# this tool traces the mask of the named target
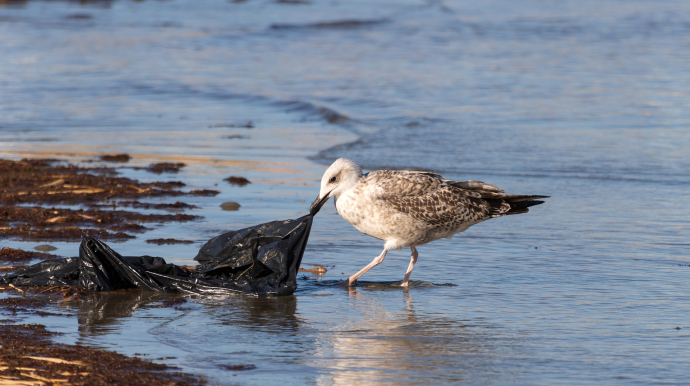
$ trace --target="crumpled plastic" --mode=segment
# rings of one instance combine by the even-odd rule
[[[0,284],[20,286],[38,286],[43,285],[76,286],[95,291],[110,291],[129,288],[140,288],[147,291],[209,295],[215,296],[239,293],[289,295],[297,289],[297,275],[308,240],[313,219],[313,213],[294,220],[275,221],[222,234],[208,241],[194,259],[200,263],[194,271],[167,262],[163,258],[147,256],[122,256],[101,241],[83,234],[78,257],[48,260],[9,274],[0,280]]]

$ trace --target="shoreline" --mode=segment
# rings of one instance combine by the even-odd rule
[[[305,134],[293,133],[299,137],[307,136],[316,129],[324,132],[321,138],[330,138],[327,142],[297,141],[300,147],[310,143],[311,150],[297,159],[289,154],[273,151],[273,155],[264,154],[263,160],[206,156],[199,154],[176,155],[134,151],[126,147],[108,147],[103,152],[83,149],[92,145],[43,143],[44,149],[36,149],[37,142],[23,142],[24,149],[17,149],[18,143],[7,143],[12,149],[0,149],[0,159],[55,158],[86,168],[108,165],[118,171],[122,177],[132,178],[146,184],[172,179],[183,181],[186,185],[183,190],[204,189],[221,190],[217,197],[185,196],[183,201],[193,207],[186,212],[201,218],[189,223],[194,231],[190,235],[189,228],[181,224],[169,223],[135,234],[136,238],[118,242],[118,251],[124,254],[152,254],[181,265],[190,263],[199,246],[209,238],[227,230],[279,218],[296,217],[303,210],[307,210],[319,177],[320,166],[311,158],[320,151],[341,143],[351,142],[356,134],[336,124],[306,124]],[[203,376],[207,371],[202,367],[184,365],[183,369],[166,366],[165,361],[155,357],[154,350],[130,347],[128,356],[123,356],[114,350],[128,344],[113,342],[113,349],[91,348],[89,344],[74,346],[69,334],[60,336],[59,331],[67,331],[64,326],[80,319],[73,312],[81,313],[83,306],[74,307],[86,301],[80,295],[56,293],[50,294],[4,288],[0,293],[0,302],[28,299],[36,300],[32,306],[19,313],[20,319],[4,319],[2,325],[18,329],[17,334],[24,336],[32,331],[45,335],[39,350],[50,350],[53,357],[67,360],[74,347],[86,351],[91,350],[99,355],[132,362],[152,380],[174,379],[179,384],[206,384]],[[178,174],[154,174],[142,169],[151,163],[185,163]],[[78,242],[51,241],[58,249],[52,252],[59,257],[76,255]],[[47,379],[61,379],[61,373],[79,373],[57,366],[49,369],[40,369],[33,372]],[[113,163],[98,161],[99,156],[124,152],[129,155],[128,163]],[[217,207],[220,203],[230,199],[243,205],[238,212],[226,212]],[[158,245],[144,244],[150,240],[165,240],[170,238],[189,240],[189,245],[170,244]],[[229,176],[244,176],[252,183],[245,186],[236,186],[222,180]],[[24,250],[31,249],[27,242],[3,239],[1,245]],[[311,269],[303,269],[300,274],[316,277],[325,274],[325,268],[317,266]],[[252,370],[254,365],[234,364],[224,369],[236,375],[239,370]],[[178,196],[168,199],[143,199],[153,205],[176,201]],[[8,368],[9,375],[23,381],[30,378]],[[144,360],[132,355],[132,349],[148,354],[151,358]],[[146,209],[134,209],[143,213],[172,213]],[[31,368],[32,364],[17,360],[15,366]],[[125,373],[116,384],[130,384]],[[266,128],[272,132],[288,130],[280,126]],[[157,303],[146,301],[142,305],[155,308]],[[67,306],[67,312],[54,313],[56,304],[60,310]],[[236,227],[225,221],[235,217]],[[252,196],[259,196],[259,201],[250,202]],[[4,314],[12,311],[0,306]],[[80,378],[72,374],[70,381]],[[179,259],[167,259],[171,254]],[[20,355],[9,353],[7,358]],[[24,328],[27,323],[35,326]],[[37,263],[35,259],[26,264]],[[183,296],[175,300],[186,300]],[[297,193],[298,199],[291,199]],[[178,258],[185,255],[189,258]]]
[[[20,319],[4,319],[0,327],[0,384],[27,385],[51,385],[57,383],[68,385],[78,384],[101,385],[139,385],[147,383],[156,384],[163,382],[181,385],[206,385],[207,381],[205,377],[179,371],[177,367],[140,358],[136,356],[132,357],[120,354],[113,350],[106,350],[80,345],[69,345],[55,342],[53,338],[60,334],[47,329],[44,324],[22,323],[28,314],[44,317],[65,315],[55,313],[51,304],[57,301],[59,305],[77,301],[89,292],[72,287],[62,288],[57,287],[37,288],[0,287],[0,291],[6,292],[12,290],[17,292],[16,296],[0,298],[0,310],[11,313],[14,318],[21,314]],[[177,302],[169,302],[172,307]]]

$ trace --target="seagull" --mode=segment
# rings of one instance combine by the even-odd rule
[[[340,157],[325,172],[321,181],[320,192],[309,210],[313,216],[333,196],[337,212],[360,232],[384,241],[384,249],[372,262],[348,278],[347,285],[352,287],[361,276],[374,267],[382,263],[389,250],[409,247],[411,251],[411,260],[400,286],[408,287],[411,273],[418,258],[417,246],[443,238],[450,238],[476,224],[492,218],[529,212],[528,207],[544,203],[535,199],[550,198],[540,195],[507,195],[498,187],[479,181],[472,180],[459,182],[446,179],[439,174],[421,171],[395,170],[381,170],[363,174],[361,168],[354,161]]]

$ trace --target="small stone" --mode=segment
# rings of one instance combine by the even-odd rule
[[[57,248],[53,246],[46,244],[42,244],[44,245],[39,245],[33,248],[36,249],[34,250],[45,252],[57,250]]]
[[[224,202],[226,203],[221,204],[221,208],[226,211],[235,211],[239,210],[240,206],[241,205],[235,202]]]

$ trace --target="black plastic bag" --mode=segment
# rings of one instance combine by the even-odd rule
[[[208,241],[200,250],[195,259],[201,264],[193,271],[171,264],[167,264],[163,258],[147,256],[135,257],[123,257],[106,245],[93,237],[83,235],[78,257],[48,260],[0,278],[0,283],[18,286],[53,285],[77,286],[95,291],[109,291],[126,288],[140,288],[146,291],[169,292],[215,295],[225,295],[233,293],[274,294],[285,295],[293,293],[297,287],[297,274],[307,243],[313,219],[311,214],[295,220],[275,221],[223,234]]]

